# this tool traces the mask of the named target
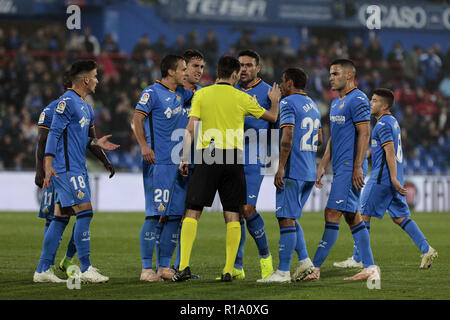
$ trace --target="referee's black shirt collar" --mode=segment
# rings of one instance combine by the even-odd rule
[[[230,83],[226,82],[217,82],[216,84],[228,85],[232,86]]]

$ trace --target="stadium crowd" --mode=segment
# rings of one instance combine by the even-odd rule
[[[0,170],[25,170],[34,169],[35,163],[34,155],[37,133],[37,122],[42,109],[62,93],[62,76],[66,67],[81,57],[94,57],[100,66],[100,81],[95,94],[88,100],[95,110],[97,134],[112,133],[114,142],[121,145],[120,151],[111,153],[110,157],[115,166],[123,170],[140,171],[140,153],[130,127],[131,118],[142,89],[159,78],[159,62],[163,55],[170,52],[180,53],[191,47],[203,52],[207,65],[200,85],[205,86],[214,82],[215,63],[220,53],[217,35],[209,29],[204,39],[200,39],[199,32],[195,31],[185,35],[180,34],[172,45],[164,37],[152,39],[147,35],[142,35],[130,53],[123,53],[111,34],[100,42],[87,27],[81,33],[71,32],[67,39],[65,29],[56,25],[47,25],[30,32],[20,32],[14,27],[0,31]],[[228,48],[228,53],[235,54],[240,50],[250,48],[258,51],[263,58],[261,76],[268,83],[279,82],[284,69],[291,66],[302,67],[309,75],[307,92],[321,108],[324,137],[325,142],[329,137],[328,118],[329,104],[338,94],[329,90],[328,75],[328,64],[336,58],[345,57],[352,59],[357,66],[358,87],[369,96],[376,87],[389,87],[395,92],[396,104],[393,109],[401,124],[403,148],[407,158],[406,173],[449,173],[450,135],[449,119],[450,99],[450,41],[445,53],[438,45],[428,48],[417,46],[411,51],[404,50],[400,41],[391,48],[385,48],[377,37],[365,44],[362,38],[356,37],[349,42],[346,37],[329,39],[311,35],[309,43],[302,43],[299,48],[292,47],[290,38],[277,35],[259,38],[244,30],[239,40]]]

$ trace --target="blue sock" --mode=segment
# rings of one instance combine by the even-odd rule
[[[295,221],[296,231],[297,235],[296,236],[296,244],[295,251],[297,252],[299,261],[308,258],[308,254],[306,246],[306,244],[303,231],[301,227],[297,221]]]
[[[93,210],[86,210],[78,213],[76,217],[76,222],[74,230],[74,240],[80,263],[81,268],[81,272],[85,272],[91,265],[90,258],[90,233],[89,228],[93,215]]]
[[[170,267],[170,263],[176,246],[178,241],[179,235],[179,227],[181,223],[181,217],[169,217],[167,221],[163,225],[161,232],[160,238],[159,253],[159,266],[165,268]]]
[[[53,263],[54,257],[59,246],[61,239],[63,233],[69,221],[69,218],[58,217],[54,217],[44,237],[43,247],[38,266],[36,272],[40,273],[48,270]]]
[[[428,244],[427,240],[417,225],[414,221],[408,218],[405,218],[400,225],[404,231],[408,234],[422,253],[424,253],[428,252],[429,248],[429,244]]]
[[[326,222],[324,231],[322,239],[319,243],[318,247],[314,256],[313,261],[314,266],[320,268],[330,251],[337,239],[339,231],[339,223]]]
[[[353,259],[357,262],[361,262],[361,257],[358,249],[356,245],[354,243],[353,250]],[[365,224],[366,228],[370,236],[370,222],[365,222]]]
[[[293,227],[284,227],[280,228],[279,254],[279,265],[278,270],[283,271],[290,271],[290,265],[293,253],[295,249],[297,242],[297,230],[295,226]]]
[[[66,257],[70,259],[72,259],[76,253],[76,248],[74,240],[74,232],[76,224],[77,223],[75,223],[72,230],[72,235],[70,241],[69,241],[66,253]]]
[[[242,270],[243,266],[244,246],[246,239],[246,233],[245,220],[244,218],[240,218],[241,232],[241,237],[235,261],[234,267],[237,269]]]
[[[374,265],[374,260],[372,252],[370,246],[370,240],[369,233],[363,220],[361,223],[351,228],[351,231],[353,236],[354,242],[357,247],[359,253],[364,266],[364,268]]]
[[[269,256],[268,244],[265,231],[265,225],[263,220],[259,213],[255,211],[255,212],[250,218],[246,218],[247,228],[250,234],[254,239],[258,248],[260,258],[265,258]]]
[[[181,246],[180,238],[182,225],[182,222],[180,222],[178,232],[178,241],[177,246],[176,257],[174,265],[174,269],[177,270],[178,270],[180,264]]]
[[[140,232],[140,245],[142,264],[142,269],[152,269],[152,261],[153,253],[155,248],[156,240],[156,226],[158,222],[159,217],[147,217],[144,222],[144,223]]]
[[[156,240],[155,244],[156,256],[156,270],[158,270],[158,267],[160,263],[160,241],[161,233],[163,226],[163,224],[159,222],[159,218],[160,218],[158,215],[158,221],[155,228],[155,236]]]

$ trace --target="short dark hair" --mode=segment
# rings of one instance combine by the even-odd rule
[[[304,70],[300,68],[287,68],[283,73],[284,75],[286,80],[292,80],[293,84],[296,89],[301,89],[303,90],[306,86],[306,82],[307,84],[308,77]]]
[[[233,72],[235,71],[239,72],[241,67],[239,61],[234,57],[229,55],[225,55],[220,58],[218,62],[217,73],[218,78],[221,78],[226,79],[230,78]]]
[[[196,59],[204,60],[204,56],[203,55],[200,51],[193,49],[189,49],[185,51],[184,50],[183,56],[187,64],[191,59],[195,58]]]
[[[64,91],[72,87],[72,81],[70,77],[70,71],[66,71],[63,76],[63,87]]]
[[[373,91],[373,94],[383,97],[383,98],[390,108],[393,106],[394,102],[394,95],[392,91],[386,88],[378,88]]]
[[[256,51],[249,49],[245,49],[247,50],[243,50],[238,53],[238,58],[242,56],[248,56],[254,58],[256,62],[256,65],[259,65],[260,61],[260,56]]]
[[[181,60],[185,60],[183,56],[173,54],[169,54],[165,56],[164,56],[160,64],[161,77],[164,78],[168,76],[168,71],[171,70],[176,70],[178,61]]]
[[[84,72],[89,72],[95,69],[97,69],[97,63],[93,60],[79,60],[72,64],[68,74],[71,81],[72,81],[80,74]]]
[[[330,64],[330,68],[333,65],[341,65],[343,67],[351,67],[355,69],[356,70],[355,64],[354,64],[352,60],[348,59],[336,59]]]

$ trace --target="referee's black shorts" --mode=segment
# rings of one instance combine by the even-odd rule
[[[186,209],[201,210],[205,207],[210,207],[214,200],[216,192],[218,191],[222,206],[224,211],[239,212],[240,206],[246,204],[246,183],[243,163],[234,163],[230,164],[226,163],[220,164],[216,163],[210,164],[203,163],[201,164],[196,164],[194,168],[193,173],[189,181],[186,198]]]

